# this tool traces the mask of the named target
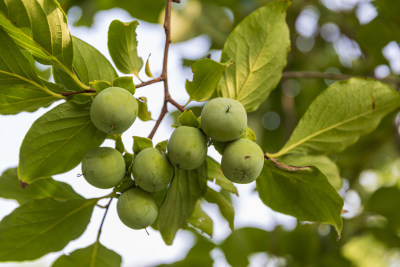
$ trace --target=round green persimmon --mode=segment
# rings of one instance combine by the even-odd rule
[[[84,157],[82,161],[82,173],[87,182],[96,187],[104,189],[111,188],[117,186],[121,182],[125,175],[125,162],[123,157],[121,153],[113,148],[105,147],[100,147],[92,150],[87,153]]]
[[[182,126],[174,130],[168,142],[167,149],[168,156],[170,160],[173,164],[179,168],[188,170],[195,169],[201,166],[204,161],[205,161],[207,153],[207,141],[203,133],[199,129],[192,127]]]
[[[144,191],[137,187],[124,192],[119,198],[117,204],[117,212],[121,221],[127,226],[133,229],[142,229],[152,225],[155,221],[158,215],[158,207],[156,201],[154,197],[151,193]]]
[[[244,184],[249,183],[257,179],[261,172],[263,167],[264,161],[264,154],[260,147],[256,143],[252,141],[247,139],[241,138],[230,143],[225,149],[222,157],[221,164],[222,171],[225,176],[231,181],[237,183]]]
[[[220,97],[210,100],[204,107],[201,114],[201,126],[205,134],[214,140],[219,141],[231,141],[237,139],[241,137],[245,131],[247,124],[247,114],[245,109],[241,103],[233,99]]]
[[[90,111],[90,116],[93,123],[99,130],[111,134],[120,134],[129,129],[137,117],[138,111],[138,105],[136,100],[130,92],[120,87],[109,87],[99,92],[92,103]]]
[[[167,187],[171,180],[173,176],[173,168],[168,159],[165,153],[155,148],[146,148],[138,153],[134,159],[132,170],[133,175],[136,183],[140,188],[148,192],[156,192],[162,190]]]

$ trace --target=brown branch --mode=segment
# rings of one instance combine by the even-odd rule
[[[96,93],[96,90],[92,89],[86,89],[88,90],[76,91],[64,92],[60,94],[66,97],[73,95],[87,93]]]
[[[159,82],[164,80],[164,77],[160,77],[162,76],[159,77],[149,81],[143,82],[135,86],[137,88],[138,88],[149,85],[155,83]]]
[[[349,79],[353,77],[371,78],[387,83],[394,83],[399,84],[400,82],[400,78],[384,78],[380,79],[373,76],[366,76],[350,75],[335,73],[316,72],[312,71],[287,71],[282,73],[282,78],[318,78],[322,79],[339,80]]]
[[[99,228],[97,236],[97,241],[98,243],[101,235],[103,225],[107,214],[110,206],[113,199],[113,197],[111,197],[110,201],[108,203],[104,208],[105,208],[105,211]]]
[[[161,123],[161,122],[165,116],[168,111],[167,112],[167,107],[166,103],[168,102],[164,102],[161,113],[160,114],[160,115],[157,120],[156,123],[153,128],[151,132],[148,137],[150,139],[151,139],[155,136],[154,135]]]
[[[179,110],[182,112],[186,111],[185,110],[185,108],[181,105],[171,98],[167,99],[167,101],[173,105]]]
[[[277,168],[287,171],[295,171],[306,170],[310,168],[307,166],[301,167],[290,165],[285,164],[280,162],[275,158],[272,158],[268,157],[265,153],[264,158],[265,160],[269,160],[272,161]]]

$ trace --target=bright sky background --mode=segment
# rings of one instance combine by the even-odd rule
[[[115,251],[123,257],[123,266],[151,266],[163,263],[169,263],[183,258],[193,243],[193,238],[189,232],[179,231],[173,245],[169,246],[165,245],[159,233],[149,228],[149,235],[143,230],[132,230],[121,223],[116,212],[116,201],[114,200],[106,219],[101,238],[101,243],[106,247]],[[278,223],[283,224],[289,228],[295,227],[296,222],[294,218],[273,212],[262,204],[254,190],[255,182],[248,185],[237,185],[241,198],[233,197],[236,212],[235,221],[235,227],[252,226],[270,230]],[[34,113],[24,112],[14,116],[0,116],[0,122],[2,126],[0,134],[0,173],[9,168],[17,166],[19,149],[25,134],[33,122],[52,107],[60,103],[57,103],[46,109],[41,109]],[[181,104],[185,104],[188,98],[184,85],[186,79],[192,79],[191,70],[181,68],[181,57],[195,58],[202,55],[208,51],[209,41],[204,37],[200,37],[188,42],[171,46],[168,68],[169,72],[169,84],[172,97]],[[82,27],[78,28],[70,26],[71,33],[87,42],[95,47],[111,61],[107,47],[107,33],[109,24],[115,19],[127,22],[134,20],[128,13],[119,9],[100,12],[95,16],[95,23],[91,29]],[[139,54],[145,61],[151,52],[150,64],[153,74],[156,78],[161,71],[164,41],[164,31],[162,26],[140,22],[137,31],[139,44],[138,49]],[[52,253],[36,261],[25,262],[21,264],[13,263],[0,263],[0,267],[23,266],[27,267],[40,266],[48,266],[63,253],[69,253],[77,249],[89,246],[96,240],[97,232],[104,210],[99,208],[95,208],[91,221],[85,233],[78,240],[73,241],[61,252]],[[88,198],[107,195],[111,190],[98,189],[88,184],[83,177],[76,177],[81,173],[80,166],[65,174],[53,176],[57,180],[67,182],[79,193]],[[153,118],[157,118],[161,108],[163,91],[162,83],[136,89],[135,97],[146,96]],[[228,223],[220,216],[216,205],[205,203],[206,210],[214,221],[214,241],[220,241],[230,234]],[[123,140],[127,149],[131,151],[133,135],[147,137],[155,122],[143,122],[137,119],[133,126],[123,134]],[[166,117],[154,138],[154,143],[168,139],[172,131],[172,120]],[[17,205],[15,201],[11,200],[0,199],[0,219],[10,213]],[[229,266],[225,261],[221,252],[216,251],[212,254],[216,261],[215,266]],[[253,266],[257,266],[266,260],[258,255],[254,257]],[[210,151],[210,155],[217,159],[221,157],[214,151]],[[101,146],[114,146],[113,142],[107,141]],[[175,109],[170,105],[170,111]],[[141,78],[145,79],[143,72]]]

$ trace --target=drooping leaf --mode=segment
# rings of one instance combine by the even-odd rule
[[[338,166],[328,157],[324,155],[313,155],[293,154],[289,154],[288,156],[278,160],[283,163],[295,166],[301,167],[310,166],[314,166],[318,168],[326,177],[333,186],[338,190],[342,187],[342,181],[339,170]]]
[[[151,112],[148,109],[147,102],[147,98],[145,97],[139,97],[138,99],[137,97],[138,109],[138,116],[140,120],[145,121],[153,120],[151,116]]]
[[[58,251],[62,249],[71,241],[79,237],[85,230],[90,220],[91,214],[98,199],[73,199],[64,201],[60,201],[50,198],[35,199],[28,202],[17,208],[0,222],[0,261],[17,261],[32,260],[40,257],[48,253]]]
[[[68,28],[66,16],[60,7],[57,1],[53,0],[14,0],[16,1],[6,2],[2,9],[3,13],[0,12],[0,27],[4,29],[14,40],[18,45],[31,52],[42,64],[55,64],[60,66],[65,69],[72,70],[73,50],[71,35]],[[13,12],[13,5],[18,5],[19,12]]]
[[[270,160],[265,160],[264,167],[260,176],[256,181],[257,185],[257,190],[261,199],[265,205],[278,212],[294,216],[300,220],[332,224],[340,236],[343,224],[341,217],[342,209],[344,204],[343,200],[321,171],[314,167],[308,167],[300,169],[295,169],[289,168],[285,169],[276,165]]]
[[[137,52],[137,48],[138,42],[136,39],[136,29],[138,25],[138,21],[133,21],[129,23],[124,23],[115,19],[110,25],[108,33],[108,48],[111,56],[118,70],[125,74],[133,74],[138,77],[138,74],[141,69],[143,65],[143,60],[138,56]]]
[[[55,101],[64,97],[47,88],[40,78],[37,75],[29,62],[24,56],[12,39],[0,28],[0,51],[5,51],[0,54],[0,114],[7,115],[12,114],[16,114],[22,111],[34,111],[41,107],[46,107]]]
[[[37,180],[25,188],[22,187],[18,179],[17,168],[12,168],[5,171],[0,177],[0,197],[4,198],[17,200],[20,204],[27,202],[33,199],[38,199],[50,197],[59,200],[78,199],[82,199],[83,197],[75,192],[70,185],[62,182],[59,182],[51,178],[45,178]]]
[[[213,234],[213,222],[211,218],[204,212],[201,206],[201,202],[202,201],[198,200],[194,208],[193,212],[188,219],[188,223],[189,223],[194,227],[201,230],[202,231],[207,234],[211,237]]]
[[[303,153],[315,153],[319,152],[328,153],[333,153],[341,151],[357,141],[360,136],[374,130],[378,125],[383,117],[396,108],[400,106],[400,97],[398,93],[388,86],[380,82],[370,79],[354,78],[344,81],[338,81],[330,86],[313,101],[293,132],[290,138],[281,150],[277,153],[268,156],[275,157],[290,153],[298,152]]]
[[[235,211],[233,206],[231,202],[228,201],[224,196],[210,188],[207,188],[206,194],[204,196],[205,200],[211,203],[217,204],[221,213],[225,219],[226,219],[229,224],[230,229],[233,231],[234,229],[234,221]]]
[[[221,96],[235,99],[241,102],[248,112],[256,110],[261,103],[267,98],[270,93],[277,85],[281,77],[282,70],[286,64],[286,59],[290,46],[289,31],[285,21],[286,10],[291,1],[276,0],[270,2],[264,6],[255,11],[242,21],[232,32],[225,43],[221,57],[221,62],[226,62],[233,59],[233,64],[225,72],[222,77],[218,86],[218,92]]]
[[[153,147],[153,144],[151,139],[143,137],[137,136],[133,136],[134,141],[133,144],[133,151],[136,155],[137,154],[142,150],[146,148]]]
[[[29,183],[37,179],[65,172],[77,166],[82,160],[85,154],[90,150],[98,146],[104,141],[106,134],[97,129],[92,123],[90,117],[90,105],[81,105],[77,106],[70,102],[66,102],[54,108],[43,115],[35,121],[26,135],[23,141],[20,149],[18,173],[19,179],[25,183]]]
[[[209,156],[207,156],[207,174],[208,180],[215,182],[218,185],[222,188],[229,192],[234,193],[232,194],[238,195],[238,193],[237,189],[234,184],[223,175],[220,164]]]
[[[199,121],[191,110],[185,110],[178,118],[179,123],[183,126],[187,126],[191,127],[198,128],[200,125]]]
[[[219,63],[210,59],[201,59],[195,62],[192,66],[192,70],[194,74],[193,81],[186,80],[186,89],[190,97],[189,102],[193,100],[201,102],[201,101],[205,101],[212,97],[223,74],[226,69],[231,63]]]
[[[165,141],[162,141],[158,143],[157,142],[156,148],[160,150],[161,151],[162,151],[166,152],[167,148],[168,140],[163,140]]]
[[[152,74],[149,61],[151,53],[148,57],[148,58],[145,65],[145,72],[148,77],[153,78],[153,74]]]
[[[121,256],[112,250],[105,247],[99,242],[95,242],[95,243],[85,248],[79,249],[74,251],[68,255],[63,255],[58,258],[52,265],[52,267],[81,267],[85,266],[96,267],[114,267],[121,266],[122,260]]]
[[[135,93],[135,85],[131,76],[125,76],[123,77],[119,77],[114,79],[112,83],[112,85],[116,87],[120,87],[125,89],[129,91],[132,95]]]
[[[174,167],[174,177],[167,192],[165,199],[160,208],[158,220],[158,228],[166,244],[171,245],[178,230],[186,224],[188,219],[192,213],[196,204],[197,200],[205,194],[207,186],[207,167],[205,162],[202,166],[194,170],[185,170]]]

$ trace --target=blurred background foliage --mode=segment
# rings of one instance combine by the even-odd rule
[[[399,148],[400,114],[394,113],[386,117],[375,131],[365,136],[345,151],[330,157],[339,167],[343,185],[339,192],[345,200],[344,228],[340,240],[329,226],[299,222],[294,229],[285,229],[278,225],[271,231],[253,228],[237,229],[223,241],[216,244],[193,230],[197,242],[182,261],[161,266],[212,266],[215,257],[223,255],[231,266],[248,266],[255,258],[269,266],[400,266],[400,211],[400,167]],[[258,110],[249,114],[249,125],[255,132],[262,148],[269,152],[275,152],[285,143],[302,115],[314,98],[333,82],[332,80],[308,78],[294,78],[290,72],[309,71],[339,73],[357,76],[369,76],[378,78],[396,78],[400,72],[400,1],[380,0],[295,0],[288,10],[287,21],[290,29],[292,46],[282,81]],[[269,1],[263,0],[182,0],[180,4],[174,3],[172,17],[172,42],[182,42],[201,35],[208,37],[210,54],[218,54],[231,30],[251,12]],[[59,0],[64,10],[76,13],[76,26],[91,26],[96,12],[121,7],[137,19],[152,23],[160,23],[163,19],[164,0]],[[183,66],[190,66],[196,59],[182,59]],[[399,90],[400,82],[390,79],[390,85]],[[195,108],[197,116],[201,109]]]

